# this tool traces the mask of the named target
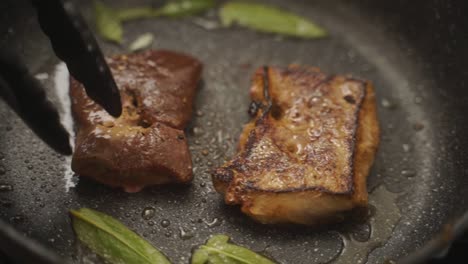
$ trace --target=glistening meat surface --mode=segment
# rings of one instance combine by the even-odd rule
[[[193,101],[201,74],[202,66],[200,62],[190,56],[170,51],[148,51],[126,55],[120,55],[109,58],[108,62],[120,91],[123,107],[122,115],[118,118],[113,118],[87,96],[81,84],[75,80],[71,79],[70,95],[72,100],[72,111],[77,127],[76,145],[72,161],[72,169],[79,175],[92,178],[102,183],[116,187],[123,187],[126,191],[135,192],[148,185],[171,183],[188,183],[192,178],[192,164],[187,142],[183,130],[192,115]]]
[[[315,68],[298,66],[283,67],[262,67],[255,72],[251,91],[253,120],[245,126],[240,138],[239,152],[233,159],[214,171],[213,179],[216,190],[224,195],[227,204],[240,204],[243,212],[263,223],[285,223],[316,224],[340,220],[344,213],[354,208],[367,206],[366,179],[373,161],[379,140],[379,132],[373,88],[371,83],[344,76],[328,76]]]

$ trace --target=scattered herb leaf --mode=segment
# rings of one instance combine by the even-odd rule
[[[98,1],[94,1],[95,20],[98,32],[102,37],[110,41],[113,41],[121,44],[122,40],[123,30],[119,19],[116,14],[114,10],[106,6],[102,3]]]
[[[224,235],[215,235],[210,238],[205,245],[200,246],[194,253],[191,260],[191,264],[208,264],[206,263],[215,264],[270,264],[274,263],[274,262],[246,248],[229,243],[229,237]]]
[[[154,9],[150,7],[139,7],[135,8],[131,8],[123,9],[116,10],[116,14],[118,18],[121,22],[138,19],[149,18],[155,17],[159,16],[159,14],[155,14],[155,9]]]
[[[105,214],[86,208],[81,209],[70,211],[72,218],[74,230],[79,240],[83,243],[99,256],[112,263],[121,263],[132,264],[149,263],[166,264],[171,263],[163,254],[142,238],[115,219]]]
[[[145,33],[136,38],[130,45],[129,48],[131,51],[135,51],[143,49],[151,45],[154,39],[154,38],[153,34],[149,33]]]
[[[177,17],[188,16],[207,11],[215,6],[215,0],[182,0],[178,1],[170,1],[160,8],[155,11],[163,16],[173,17]]]
[[[121,43],[123,33],[122,22],[138,19],[158,17],[162,16],[171,17],[181,17],[193,15],[209,10],[215,6],[215,0],[187,0],[169,1],[160,8],[143,7],[129,8],[116,10],[109,7],[97,0],[94,0],[94,6],[97,26],[99,34],[106,39],[114,42]]]
[[[320,38],[326,36],[326,32],[324,29],[307,19],[287,11],[282,10],[271,6],[261,4],[246,2],[233,1],[224,4],[220,10],[220,16],[222,24],[227,27],[236,24],[250,28],[262,32],[276,33],[284,35],[305,38]]]

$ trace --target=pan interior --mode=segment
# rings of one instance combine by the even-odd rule
[[[192,54],[204,63],[203,83],[198,92],[193,119],[187,131],[194,164],[195,180],[190,186],[177,186],[148,188],[139,193],[129,194],[82,179],[67,192],[64,177],[67,158],[55,153],[42,143],[4,103],[0,101],[0,193],[0,218],[8,220],[25,233],[54,249],[65,258],[77,260],[83,256],[77,256],[68,211],[73,208],[90,207],[112,215],[143,236],[160,249],[175,263],[188,263],[192,247],[203,243],[212,234],[227,234],[236,242],[263,253],[283,263],[323,263],[334,259],[339,263],[366,261],[377,263],[407,255],[420,247],[431,238],[454,211],[450,195],[456,183],[456,176],[442,172],[438,165],[450,155],[443,151],[437,136],[438,122],[431,113],[443,106],[431,91],[436,84],[429,73],[413,60],[415,56],[411,45],[377,26],[355,7],[344,4],[321,4],[304,1],[278,1],[270,1],[316,21],[330,31],[330,38],[309,41],[283,38],[267,34],[260,34],[242,28],[206,30],[191,19],[175,20],[157,19],[132,22],[125,25],[125,41],[121,47],[104,42],[100,43],[106,54],[124,53],[129,43],[141,34],[151,32],[156,36],[152,49],[169,49]],[[256,224],[240,213],[238,208],[226,206],[211,184],[210,169],[221,164],[235,153],[236,143],[242,127],[248,120],[250,75],[261,65],[287,65],[292,63],[316,66],[330,74],[346,74],[373,81],[376,89],[382,138],[376,161],[368,181],[371,205],[371,218],[364,224],[350,223],[324,230],[314,230],[306,227],[286,228]],[[52,100],[61,105],[54,88],[54,70],[58,60],[53,56],[47,41],[41,34],[31,8],[21,1],[9,4],[7,0],[3,5],[12,9],[3,19],[3,25],[16,24],[2,31],[1,44],[16,48],[20,52],[34,74],[47,73],[49,77],[43,80]],[[134,6],[141,2],[129,1],[108,1],[115,6]],[[155,215],[149,218],[141,216],[144,210],[155,210]],[[171,225],[160,225],[163,220]],[[207,19],[214,20],[213,16],[208,14]]]

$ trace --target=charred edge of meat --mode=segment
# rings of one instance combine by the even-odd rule
[[[251,118],[255,117],[257,114],[259,110],[262,106],[261,102],[253,101],[252,101],[249,106],[248,113]]]
[[[354,184],[353,184],[356,176],[354,171],[355,167],[354,161],[355,159],[356,142],[357,130],[359,128],[360,116],[360,112],[362,109],[362,105],[367,94],[367,82],[360,80],[354,79],[350,79],[353,81],[359,82],[362,86],[363,91],[361,95],[358,99],[356,108],[354,113],[353,114],[355,117],[355,122],[353,127],[352,136],[348,141],[348,147],[350,147],[351,154],[349,160],[352,176],[351,178],[347,178],[348,180],[348,189],[350,194],[354,193]]]
[[[363,92],[359,98],[354,98],[354,104],[358,103],[353,114],[355,117],[355,122],[353,128],[352,135],[348,140],[348,147],[350,148],[351,154],[348,161],[351,169],[351,177],[345,177],[347,180],[347,191],[341,192],[334,192],[319,186],[292,188],[282,190],[260,189],[246,182],[244,186],[247,190],[263,193],[281,193],[307,191],[316,191],[327,194],[347,196],[354,193],[354,179],[355,175],[354,170],[355,147],[358,126],[360,121],[359,116],[365,98],[367,94],[367,88],[368,82],[361,80],[347,77],[346,81],[354,81],[361,84]],[[269,100],[269,106],[265,112],[260,116],[256,122],[255,127],[250,133],[246,143],[245,151],[240,158],[242,159],[247,157],[255,144],[257,135],[258,128],[267,129],[268,124],[262,124],[265,120],[272,108],[271,100],[268,91],[269,87],[268,72],[268,67],[263,67],[263,79],[264,97]],[[242,171],[242,165],[238,160],[240,159],[235,159],[232,164],[226,167],[217,169],[213,171],[216,179],[228,185],[233,180],[234,176],[233,170],[238,171]],[[315,87],[325,84],[333,80],[337,77],[332,75],[325,78],[317,83]],[[262,131],[259,131],[260,136]]]
[[[270,86],[269,75],[269,68],[268,66],[264,66],[263,68],[263,72],[262,76],[263,80],[263,92],[265,100],[267,103],[267,104],[264,108],[263,116],[266,116],[270,110],[272,106],[272,102],[269,93]]]

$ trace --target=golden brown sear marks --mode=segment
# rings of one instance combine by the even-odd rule
[[[341,214],[356,207],[363,207],[367,205],[366,177],[372,164],[379,140],[379,132],[373,88],[371,83],[343,76],[328,76],[314,68],[293,65],[286,68],[274,67],[264,67],[257,70],[250,90],[254,117],[245,127],[240,137],[239,152],[233,159],[214,171],[213,179],[216,190],[225,195],[226,204],[241,204],[243,212],[263,223],[287,223],[316,224],[339,219]]]
[[[163,50],[159,51],[149,51],[127,55],[120,55],[109,58],[108,62],[121,94],[123,109],[122,115],[118,118],[112,117],[87,96],[81,84],[75,80],[71,79],[70,95],[72,99],[72,111],[78,128],[75,149],[72,161],[72,168],[77,174],[92,178],[107,185],[124,188],[128,191],[137,191],[147,185],[161,184],[173,182],[186,183],[192,179],[192,164],[187,142],[183,130],[191,117],[193,100],[201,74],[202,66],[198,60],[183,54]]]

